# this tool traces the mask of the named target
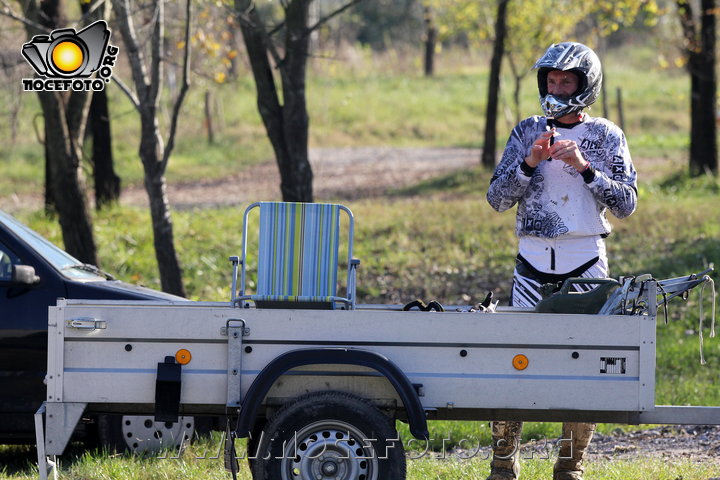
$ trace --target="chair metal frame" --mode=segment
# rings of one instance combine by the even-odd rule
[[[231,304],[236,305],[241,305],[247,300],[255,302],[258,297],[266,296],[267,292],[261,295],[257,294],[253,295],[246,294],[247,255],[248,241],[248,221],[250,212],[257,207],[261,214],[263,206],[269,207],[281,204],[290,205],[294,203],[300,205],[319,205],[323,204],[305,204],[297,202],[255,202],[247,207],[243,216],[242,245],[242,257],[233,256],[229,258],[233,265]],[[350,209],[341,204],[324,204],[338,208],[338,222],[341,210],[347,215],[349,223],[348,229],[347,276],[346,282],[347,296],[342,297],[336,295],[328,296],[333,308],[336,303],[343,303],[346,309],[355,309],[356,299],[356,271],[360,261],[353,256],[354,217]],[[292,308],[293,299],[281,301],[287,303],[287,307]],[[262,245],[258,245],[257,256],[259,260]],[[339,270],[339,257],[334,266],[335,270]],[[238,292],[238,270],[240,270],[240,288]],[[337,293],[338,282],[336,282],[334,293]],[[259,226],[258,235],[263,227]],[[258,275],[261,275],[260,268],[258,268]],[[338,246],[340,237],[338,232]],[[315,302],[319,304],[328,302]],[[315,232],[316,236],[320,232]]]

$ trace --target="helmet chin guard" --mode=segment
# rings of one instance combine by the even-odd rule
[[[538,70],[537,75],[540,105],[547,117],[556,119],[574,113],[578,113],[593,104],[600,94],[602,81],[602,70],[600,61],[594,51],[582,44],[574,42],[565,42],[551,45],[536,63],[533,68]],[[568,71],[577,75],[579,80],[579,89],[567,98],[554,95],[549,93],[547,87],[547,79],[548,73],[553,70]]]
[[[585,107],[571,104],[569,99],[559,97],[548,93],[547,95],[540,97],[540,104],[546,117],[550,119],[557,119],[573,113],[578,113]]]
[[[553,95],[548,94],[540,98],[540,103],[543,110],[547,118],[554,119],[564,116],[568,113],[573,113],[571,112],[566,112],[569,106],[567,103]]]

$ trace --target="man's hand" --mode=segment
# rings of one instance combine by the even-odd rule
[[[544,160],[551,156],[550,153],[550,140],[555,134],[555,129],[553,128],[552,130],[542,133],[534,143],[531,149],[530,155],[523,160],[531,167],[535,168]]]
[[[584,159],[575,141],[571,140],[559,140],[549,147],[549,155],[551,158],[559,160],[573,167],[576,171],[581,172],[587,168],[589,162]]]

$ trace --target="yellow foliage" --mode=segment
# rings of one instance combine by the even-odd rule
[[[226,80],[226,74],[222,72],[217,72],[214,77],[215,82],[219,83],[220,84],[224,83]]]

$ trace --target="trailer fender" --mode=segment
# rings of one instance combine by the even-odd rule
[[[287,371],[296,367],[317,364],[336,364],[364,366],[375,370],[387,378],[398,394],[406,410],[410,429],[413,436],[421,440],[429,438],[427,423],[424,411],[414,387],[402,370],[385,356],[368,350],[345,348],[321,348],[319,349],[301,349],[291,351],[277,357],[260,372],[248,390],[242,403],[235,434],[239,437],[247,437],[251,429],[261,403],[276,380]]]

